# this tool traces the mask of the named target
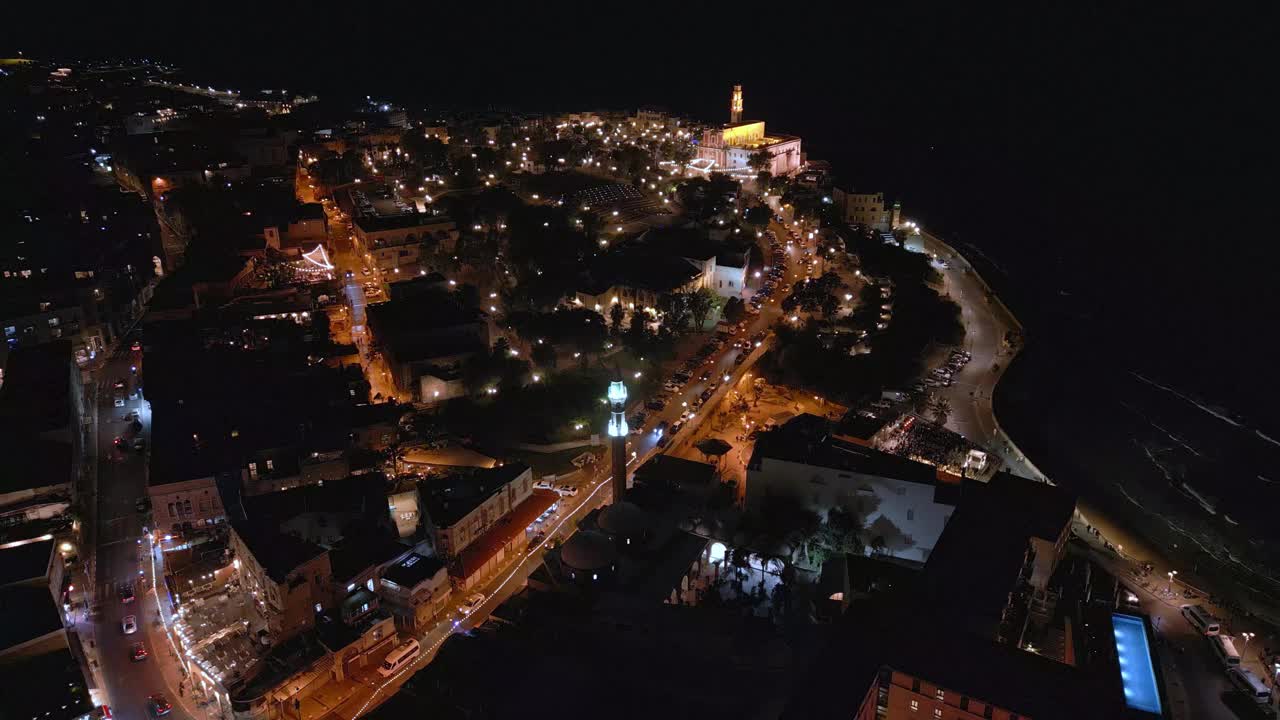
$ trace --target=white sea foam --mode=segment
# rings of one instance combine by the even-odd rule
[[[1142,381],[1154,387],[1164,390],[1189,403],[1209,414],[1235,427],[1244,427],[1241,423],[1225,414],[1222,410],[1207,406],[1175,389],[1169,387],[1149,379],[1138,373],[1130,371],[1130,374]]]

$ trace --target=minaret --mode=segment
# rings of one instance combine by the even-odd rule
[[[731,110],[730,114],[731,118],[730,123],[735,124],[740,123],[742,119],[743,103],[742,85],[734,85],[731,101]]]
[[[625,417],[626,405],[628,394],[622,380],[620,370],[618,370],[608,388],[607,397],[611,410],[611,414],[607,429],[611,444],[612,462],[613,502],[621,502],[627,487],[626,476],[627,470],[626,441],[629,430]]]

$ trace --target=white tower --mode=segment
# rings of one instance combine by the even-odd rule
[[[743,105],[742,85],[734,85],[731,100],[731,118],[730,123],[735,124],[740,123],[742,119]]]
[[[613,502],[622,501],[627,485],[626,476],[627,463],[626,450],[626,440],[629,430],[625,417],[626,402],[628,395],[619,370],[608,387],[607,398],[612,412],[606,429],[611,442],[612,462]]]

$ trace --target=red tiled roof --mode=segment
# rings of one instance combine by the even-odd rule
[[[532,522],[559,500],[559,495],[554,491],[535,489],[532,495],[515,508],[481,536],[467,546],[450,568],[452,574],[465,578],[471,576],[497,554],[499,550],[523,533]]]

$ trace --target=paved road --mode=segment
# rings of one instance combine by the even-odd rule
[[[1165,679],[1174,718],[1203,718],[1219,720],[1240,717],[1223,703],[1223,694],[1228,688],[1224,671],[1213,656],[1205,639],[1192,629],[1178,611],[1183,601],[1176,592],[1169,598],[1158,593],[1163,586],[1158,580],[1169,570],[1168,563],[1141,538],[1081,502],[1078,533],[1096,545],[1093,556],[1123,580],[1136,560],[1155,563],[1154,584],[1150,591],[1128,578],[1140,601],[1141,609],[1152,617],[1165,644],[1160,653],[1165,666]],[[945,259],[951,267],[942,271],[946,291],[960,305],[966,329],[966,347],[972,354],[972,361],[954,376],[954,385],[939,390],[952,401],[952,414],[946,426],[971,440],[995,450],[1014,473],[1034,479],[1046,479],[1004,434],[995,420],[991,402],[992,390],[1011,358],[1001,347],[1004,334],[1015,326],[1002,307],[991,299],[983,283],[940,240],[925,234],[925,248]],[[1260,674],[1264,670],[1256,658],[1257,644],[1246,653],[1246,665]],[[1086,520],[1101,531],[1101,538],[1095,538],[1083,527]],[[1120,548],[1125,558],[1101,545],[1104,538]],[[995,361],[1001,365],[998,371],[991,371]],[[1237,630],[1256,629],[1241,626]]]
[[[115,717],[121,720],[150,720],[145,698],[152,693],[163,693],[174,705],[172,718],[200,717],[183,704],[176,685],[181,675],[158,620],[155,594],[148,592],[151,571],[146,549],[138,543],[147,517],[135,510],[136,499],[146,496],[146,455],[130,449],[118,450],[113,443],[118,435],[131,443],[133,435],[124,416],[131,411],[137,411],[143,424],[142,437],[149,442],[151,420],[148,402],[135,395],[127,400],[125,407],[113,407],[112,382],[130,376],[130,366],[139,364],[141,359],[125,345],[95,374],[99,389],[97,450],[98,454],[98,525],[93,607],[93,647],[90,654],[100,666],[106,697]],[[135,615],[139,631],[125,636],[120,625],[125,615]],[[118,587],[123,584],[132,585],[136,600],[125,605],[118,597]],[[130,659],[133,646],[141,641],[150,655],[145,661],[134,662]]]

